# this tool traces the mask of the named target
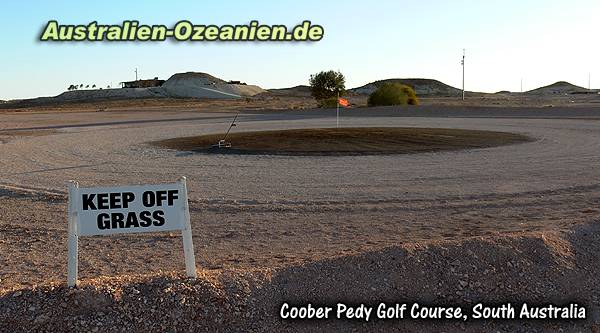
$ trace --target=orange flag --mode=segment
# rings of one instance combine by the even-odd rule
[[[350,104],[348,100],[343,98],[338,98],[338,102],[340,106],[341,105],[345,107],[351,106],[350,105]]]

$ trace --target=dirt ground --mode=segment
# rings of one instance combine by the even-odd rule
[[[483,148],[527,142],[531,140],[527,137],[511,133],[465,130],[415,128],[365,127],[360,128],[326,128],[274,131],[246,132],[227,134],[226,144],[232,145],[226,149],[215,149],[214,144],[224,138],[223,134],[188,137],[169,139],[152,143],[157,146],[183,151],[230,154],[292,155],[297,156],[351,156],[386,154],[409,154],[479,148]]]
[[[527,196],[464,200],[456,198],[440,203],[434,200],[419,202],[400,202],[377,205],[354,207],[350,204],[299,209],[293,205],[272,207],[258,204],[252,206],[221,205],[215,207],[209,203],[192,201],[190,206],[198,267],[209,269],[247,269],[284,267],[342,255],[358,254],[400,244],[438,240],[458,240],[478,236],[499,236],[505,233],[528,231],[567,231],[597,215],[600,209],[596,208],[600,195],[595,187],[543,193],[532,193]],[[61,282],[66,279],[66,197],[59,195],[47,195],[8,191],[0,192],[0,244],[2,248],[0,279],[0,290],[28,287],[50,281]],[[80,272],[82,279],[105,275],[110,276],[143,272],[154,273],[173,270],[183,270],[181,234],[176,233],[164,234],[144,234],[80,239]],[[572,200],[591,190],[595,193],[584,200]]]
[[[256,267],[245,269],[201,269],[197,280],[188,280],[179,272],[162,271],[152,274],[133,274],[83,279],[77,289],[67,289],[64,283],[45,283],[25,289],[2,293],[0,297],[0,330],[14,332],[62,332],[81,331],[104,332],[316,332],[360,331],[365,332],[395,331],[412,332],[595,332],[598,328],[600,294],[596,286],[599,272],[600,231],[598,222],[591,221],[580,225],[567,232],[524,232],[464,239],[460,241],[443,241],[397,245],[377,250],[313,260],[301,264],[263,269]],[[470,317],[472,307],[480,302],[491,306],[508,302],[519,308],[522,303],[562,306],[573,303],[585,309],[586,320],[483,320],[381,319],[374,317],[368,321],[329,318],[325,320],[285,320],[277,317],[283,302],[294,304],[335,305],[339,302],[350,305],[365,304],[376,307],[380,302],[462,307]]]
[[[600,211],[599,155],[600,137],[600,109],[585,106],[534,108],[435,106],[344,110],[341,126],[392,126],[491,130],[527,135],[536,141],[503,147],[395,156],[300,157],[288,156],[208,156],[152,147],[148,142],[176,137],[221,133],[229,124],[235,109],[212,108],[207,112],[182,106],[165,109],[151,107],[137,110],[45,112],[7,112],[0,117],[0,331],[179,331],[293,331],[482,331],[569,332],[590,331],[597,320],[600,295],[594,281],[600,272],[597,221]],[[66,269],[66,180],[77,179],[85,186],[170,182],[182,175],[188,176],[193,234],[200,277],[196,282],[182,280],[183,262],[181,238],[177,233],[82,238],[80,242],[81,289],[70,291],[64,288]],[[470,305],[474,302],[580,302],[589,310],[588,320],[571,322],[549,321],[411,322],[281,321],[275,308],[283,302],[375,302],[383,300]],[[239,131],[335,126],[335,110],[305,110],[287,111],[248,110],[241,113]]]

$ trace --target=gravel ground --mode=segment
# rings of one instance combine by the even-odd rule
[[[64,282],[66,258],[66,180],[79,179],[81,186],[170,182],[187,175],[198,264],[209,277],[232,271],[259,275],[252,284],[264,288],[272,282],[262,275],[284,274],[309,267],[314,269],[295,273],[314,277],[320,261],[339,270],[338,277],[351,273],[357,258],[379,257],[385,267],[392,250],[441,241],[453,244],[457,258],[474,237],[486,237],[489,248],[474,245],[476,254],[506,250],[507,255],[489,264],[497,269],[509,256],[521,261],[530,249],[516,246],[538,243],[542,233],[575,232],[580,224],[587,225],[598,217],[600,196],[599,169],[600,109],[573,108],[507,109],[476,109],[424,107],[413,111],[390,108],[342,111],[342,126],[387,126],[438,127],[516,132],[537,139],[533,142],[487,149],[412,155],[341,157],[242,156],[190,154],[150,147],[146,142],[182,136],[216,133],[226,130],[232,113],[185,111],[148,111],[126,112],[3,114],[0,118],[0,182],[6,190],[0,191],[0,287],[5,293],[11,289]],[[175,234],[149,235],[81,239],[81,275],[84,280],[100,275],[123,276],[142,272],[164,276],[161,271],[183,270],[180,237]],[[598,294],[585,280],[597,273],[597,268],[579,268],[579,261],[568,259],[538,264],[556,272],[538,279],[538,270],[523,272],[531,280],[508,294],[502,293],[508,286],[497,286],[476,295],[521,300],[520,294],[542,300],[557,297],[574,282],[579,296],[589,302]],[[335,111],[306,111],[298,112],[258,112],[241,114],[236,131],[335,126]],[[435,265],[425,267],[408,260],[402,269],[430,271],[442,267],[436,274],[442,283],[456,283],[456,276],[448,273],[450,257],[441,255]],[[536,283],[564,282],[545,298],[542,287],[533,294],[525,294]],[[370,288],[370,275],[355,281],[354,290],[330,296],[358,295],[358,288]],[[262,326],[294,331],[294,326],[274,320]],[[500,235],[527,232],[529,238],[508,241]],[[567,273],[573,266],[580,275],[558,280],[557,276]],[[265,306],[274,304],[248,292],[248,297]],[[424,283],[417,289],[434,292],[433,284]],[[329,289],[308,288],[322,295]],[[30,136],[31,131],[44,131],[45,135]],[[412,290],[406,297],[421,300]],[[335,261],[341,255],[349,255],[347,261]],[[251,327],[245,322],[227,327]],[[10,292],[0,301],[11,303]],[[585,259],[599,255],[595,248]],[[331,322],[331,331],[343,329]],[[147,327],[142,325],[133,327],[141,332]],[[449,324],[449,332],[461,329]],[[233,281],[245,280],[234,273]],[[9,325],[22,325],[16,318]],[[472,277],[474,283],[486,280]],[[586,242],[577,246],[584,251]],[[503,242],[516,242],[504,247]],[[294,288],[300,295],[303,288]]]
[[[478,237],[463,241],[448,241],[390,247],[377,251],[316,261],[281,269],[200,271],[198,279],[191,282],[177,273],[163,272],[153,275],[133,275],[85,279],[78,289],[67,289],[64,284],[45,283],[31,288],[3,293],[0,297],[0,330],[8,332],[244,332],[336,332],[345,331],[378,332],[384,331],[425,332],[598,332],[600,294],[596,286],[600,267],[600,223],[592,222],[579,226],[570,232],[522,233],[505,235],[501,237]],[[278,317],[279,309],[284,302],[296,305],[334,305],[340,302],[350,305],[364,304],[376,307],[380,302],[446,306],[460,306],[468,316],[467,320],[377,319],[374,314],[369,321],[357,319],[285,320]],[[522,302],[546,306],[549,302],[560,306],[573,302],[586,309],[586,320],[477,320],[472,317],[471,308],[479,302],[489,305],[499,305],[510,301],[518,310]]]

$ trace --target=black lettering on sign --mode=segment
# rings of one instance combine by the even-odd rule
[[[92,209],[90,210],[95,210],[97,209],[94,202],[95,194],[83,194],[82,197],[83,206],[83,210],[87,210]]]
[[[162,210],[156,210],[158,211],[154,211],[153,213],[154,223],[153,221],[154,226],[161,226],[165,224],[164,213]]]
[[[168,193],[168,204],[169,206],[173,206],[174,202],[174,200],[178,199],[178,190],[169,190]]]
[[[123,208],[127,208],[129,207],[129,203],[131,203],[134,201],[135,197],[134,193],[130,192],[124,192],[123,195]]]
[[[127,218],[126,224],[125,226],[126,228],[135,227],[139,227],[139,224],[137,216],[135,212],[129,212]]]
[[[100,230],[110,229],[110,215],[107,213],[99,213],[97,217],[97,225]]]
[[[111,208],[109,204],[109,193],[98,193],[97,196],[97,205],[98,209],[109,209]]]
[[[142,211],[140,214],[140,224],[139,222],[140,227],[147,227],[151,226],[153,221],[152,222],[151,215],[152,215],[150,211]]]
[[[111,225],[112,229],[123,228],[124,228],[124,215],[121,213],[112,213],[111,216]]]
[[[155,206],[162,206],[162,202],[165,198],[166,200],[166,191],[159,190],[154,193],[155,197]]]
[[[163,207],[163,203],[167,198],[167,191],[161,190],[157,191],[156,192],[156,205],[159,206]]]
[[[165,203],[169,206],[173,206],[175,200],[179,199],[178,194],[179,190],[159,190],[155,191],[147,191],[142,194],[142,204],[146,207],[161,207],[165,205]]]
[[[142,195],[142,203],[144,206],[145,207],[153,207],[155,204],[155,199],[154,192],[150,191],[145,191]]]
[[[129,208],[129,204],[135,200],[135,194],[131,192],[116,192],[112,193],[84,194],[82,196],[82,206],[83,210],[91,210],[112,209]]]
[[[160,227],[166,225],[165,211],[161,209],[157,210],[155,208],[175,205],[175,201],[180,199],[178,189],[171,189],[169,190],[164,190],[146,191],[142,193],[141,198],[142,206],[150,208],[143,211],[104,212],[97,215],[96,220],[98,230],[103,230],[133,228],[137,228]],[[81,199],[83,210],[100,210],[131,209],[131,205],[137,199],[135,193],[131,192],[108,192],[106,193],[94,193],[82,194]]]
[[[130,212],[126,214],[120,213],[101,213],[97,215],[97,225],[99,230],[115,229],[147,227],[154,226],[158,227],[163,226],[166,222],[164,210],[157,210],[155,211],[143,211],[138,214],[135,212]]]
[[[110,193],[109,196],[110,203],[110,207],[112,207],[114,208],[121,204],[121,194],[119,193]]]

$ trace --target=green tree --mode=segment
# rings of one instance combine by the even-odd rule
[[[329,99],[336,98],[338,94],[341,96],[345,93],[345,77],[341,72],[331,71],[322,71],[316,74],[311,75],[309,81],[311,93],[314,98],[321,104],[322,101]]]
[[[368,101],[368,106],[404,105],[418,105],[419,102],[415,92],[411,87],[397,83],[385,83],[369,96]]]

